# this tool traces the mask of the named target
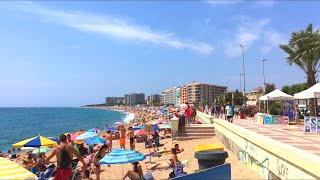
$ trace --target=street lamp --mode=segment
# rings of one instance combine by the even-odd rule
[[[264,84],[263,82],[264,86],[264,95],[266,91],[266,87],[265,76],[265,70],[264,66],[265,68],[264,64],[266,60],[267,62],[267,59],[263,59],[262,62],[263,60],[263,80]]]
[[[242,44],[240,44],[240,46],[242,50],[242,68],[243,82],[243,92],[244,98],[245,96],[245,74],[244,59],[244,45]],[[244,105],[245,103],[245,98],[244,99]]]
[[[240,73],[240,91],[242,91],[242,73]]]
[[[264,64],[266,60],[267,62],[267,59],[263,59],[262,62],[263,60],[263,80],[264,84],[263,82],[264,86],[264,96],[266,93],[266,88],[265,75]],[[266,101],[264,101],[264,112],[266,112]]]

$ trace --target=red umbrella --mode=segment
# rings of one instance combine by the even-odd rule
[[[138,130],[134,132],[135,134],[135,136],[142,135],[151,135],[155,133],[153,132],[147,132],[143,129],[139,130]]]

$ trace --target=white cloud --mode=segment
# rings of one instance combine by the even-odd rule
[[[214,49],[211,45],[207,43],[189,40],[182,40],[177,38],[171,33],[161,32],[154,30],[149,27],[130,23],[123,19],[113,17],[109,16],[104,16],[89,14],[82,12],[69,12],[49,9],[30,2],[15,5],[15,9],[19,9],[21,11],[42,16],[46,21],[53,22],[77,29],[82,31],[95,33],[110,37],[129,40],[147,42],[165,46],[178,49],[190,49],[202,54],[208,54],[212,53]]]
[[[260,39],[260,36],[263,30],[263,28],[271,21],[268,18],[259,20],[254,20],[248,17],[244,16],[240,18],[240,23],[234,33],[232,38],[228,38],[224,43],[225,53],[228,57],[233,58],[237,57],[241,55],[242,51],[240,47],[240,44],[244,44],[245,48],[243,49],[247,49],[251,47],[253,43]]]
[[[207,0],[209,1],[205,1],[211,5],[215,6],[218,5],[232,5],[242,2],[242,0]]]
[[[264,33],[264,37],[265,43],[261,48],[261,53],[264,55],[268,54],[274,48],[279,47],[280,44],[285,44],[287,41],[285,37],[281,34],[277,32],[273,31],[268,31]]]
[[[251,48],[258,43],[263,45],[260,48],[262,55],[268,54],[272,49],[277,47],[281,44],[285,42],[285,39],[283,35],[277,32],[270,27],[270,18],[258,19],[258,20],[245,16],[241,16],[239,19],[239,23],[236,29],[232,34],[231,38],[227,38],[224,43],[224,48],[225,48],[224,52],[228,57],[233,58],[238,57],[242,55],[242,51],[240,47],[240,43],[245,45],[245,50]]]

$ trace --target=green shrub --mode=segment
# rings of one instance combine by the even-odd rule
[[[276,102],[272,102],[274,103],[271,103],[268,109],[269,113],[272,115],[280,115],[281,111],[282,111],[281,108],[280,104]]]

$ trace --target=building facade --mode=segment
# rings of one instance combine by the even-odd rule
[[[172,104],[176,105],[174,106],[179,106],[181,103],[182,96],[182,92],[181,87],[176,87],[172,88]]]
[[[130,106],[134,106],[138,104],[144,104],[145,102],[145,94],[143,93],[132,93],[130,94],[126,94],[125,97],[125,105]]]
[[[163,104],[168,105],[169,104],[173,104],[172,98],[173,100],[172,93],[173,89],[167,89],[166,91],[165,89],[164,96],[164,100]]]
[[[263,90],[260,86],[259,88],[253,89],[250,93],[246,95],[247,99],[247,100],[246,104],[249,105],[258,105],[259,101],[259,97],[263,95]]]
[[[124,97],[106,97],[106,101],[105,102],[106,106],[121,105],[125,104],[124,103]]]
[[[147,105],[153,105],[155,103],[160,103],[160,95],[158,94],[150,94],[152,95],[148,96],[147,101]]]
[[[182,93],[181,98],[181,103],[184,104],[187,102],[188,102],[188,90],[187,86],[182,86],[181,89]]]
[[[185,85],[186,88],[185,93],[187,96],[187,102],[190,103],[195,103],[199,105],[213,105],[214,102],[216,97],[220,95],[225,93],[227,88],[226,86],[221,86],[208,84],[193,82],[193,83]]]

